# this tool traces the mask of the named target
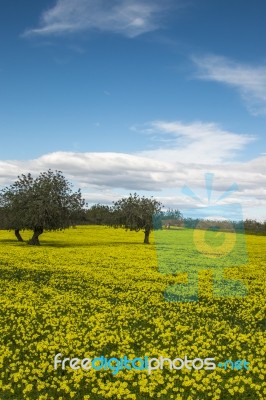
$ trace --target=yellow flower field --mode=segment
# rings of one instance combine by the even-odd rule
[[[199,301],[191,302],[166,301],[162,293],[169,285],[185,282],[186,274],[165,275],[159,272],[153,235],[150,245],[142,245],[143,233],[103,227],[88,226],[57,232],[45,233],[40,237],[42,246],[34,247],[14,241],[13,232],[0,231],[0,277],[1,281],[0,336],[0,399],[24,400],[77,399],[130,399],[143,400],[154,399],[173,400],[238,399],[266,399],[265,365],[265,285],[266,236],[246,236],[249,256],[248,264],[228,269],[227,276],[242,279],[248,287],[248,296],[241,298],[221,298],[212,296],[211,270],[201,271],[199,283]],[[126,357],[166,357],[171,359],[187,357],[191,359],[213,357],[215,362],[245,360],[249,363],[248,369],[234,370],[217,366],[214,370],[181,369],[177,370],[167,368],[154,370],[150,374],[145,370],[122,370],[115,374],[110,370],[54,369],[54,358],[60,352],[63,358]],[[30,238],[30,232],[24,232],[23,237]],[[185,235],[185,229],[178,234]]]

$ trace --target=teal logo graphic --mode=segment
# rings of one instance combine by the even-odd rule
[[[216,297],[242,297],[247,295],[247,288],[241,280],[225,278],[225,269],[234,267],[238,267],[247,263],[247,252],[243,221],[242,207],[239,203],[223,204],[223,200],[229,197],[238,189],[235,183],[215,201],[212,200],[213,184],[213,174],[207,173],[205,177],[207,196],[207,202],[198,196],[188,187],[183,188],[183,193],[195,200],[201,206],[182,211],[184,218],[184,223],[182,228],[163,230],[155,230],[155,241],[159,272],[177,277],[182,274],[187,283],[177,283],[167,287],[164,296],[166,300],[183,302],[198,301],[198,290],[199,272],[203,270],[210,270],[212,274],[212,294]]]

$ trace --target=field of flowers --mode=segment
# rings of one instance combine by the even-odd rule
[[[0,310],[0,399],[21,400],[81,399],[85,400],[120,399],[146,400],[150,399],[177,400],[236,399],[253,400],[266,398],[265,367],[265,280],[266,236],[246,236],[249,262],[229,269],[226,274],[228,278],[242,279],[248,288],[248,295],[244,297],[212,297],[212,271],[201,269],[199,273],[199,300],[194,302],[167,301],[163,294],[167,287],[186,281],[186,273],[163,274],[159,270],[153,235],[151,239],[151,245],[142,245],[143,233],[110,228],[89,226],[57,232],[42,234],[40,247],[33,247],[15,241],[12,232],[0,231],[0,281],[1,285]],[[54,369],[54,357],[58,352],[64,357],[92,358],[101,356],[110,357],[153,357],[184,358],[186,354],[190,359],[213,357],[216,363],[228,360],[247,360],[249,369],[234,370],[217,366],[214,370],[189,370],[185,368],[180,370],[158,369],[149,374],[144,370],[123,370],[114,375],[111,370]],[[176,256],[180,262],[186,257],[187,230],[175,232],[161,231],[165,235],[177,235],[180,242],[180,252]],[[23,232],[25,239],[30,238],[30,232]]]

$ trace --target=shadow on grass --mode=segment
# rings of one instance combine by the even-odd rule
[[[0,242],[3,243],[1,242],[6,243],[25,243],[23,242],[19,242],[15,239],[1,239]]]
[[[111,246],[132,245],[143,246],[143,243],[139,242],[116,242],[112,241],[108,242],[100,242],[102,241],[97,242],[93,242],[75,243],[57,242],[41,241],[40,246],[41,247],[56,247],[61,248],[82,247],[92,247],[100,245],[100,246],[104,246],[108,247]]]
[[[25,245],[29,247],[45,247],[62,248],[83,247],[92,247],[97,246],[99,245],[108,247],[111,246],[119,246],[124,245],[122,246],[131,245],[142,246],[145,245],[141,242],[133,242],[121,241],[117,242],[113,241],[108,242],[104,241],[94,242],[82,242],[78,243],[64,242],[55,241],[53,242],[44,240],[40,242],[40,246],[36,246],[28,245],[27,241],[21,242],[11,239],[0,239],[0,243],[4,243],[13,245],[18,246],[25,246]]]

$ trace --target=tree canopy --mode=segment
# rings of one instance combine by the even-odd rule
[[[102,205],[98,203],[98,204],[93,205],[88,209],[86,210],[85,214],[85,218],[87,222],[87,223],[91,224],[100,225],[108,225],[110,222],[112,215],[112,208],[106,205]]]
[[[183,219],[183,217],[181,213],[178,209],[173,209],[169,208],[169,209],[163,212],[161,218],[162,225],[163,224],[168,225],[169,228],[170,226],[171,225],[175,225],[173,226],[179,225],[182,223]]]
[[[133,195],[130,193],[129,197],[123,198],[114,203],[112,210],[112,219],[109,225],[137,231],[142,230],[144,231],[144,243],[147,244],[149,243],[149,236],[151,231],[154,227],[153,224],[154,216],[160,214],[162,205],[161,203],[152,197],[151,198],[141,197],[135,193]]]
[[[85,201],[82,197],[80,190],[73,192],[71,183],[66,180],[61,171],[53,171],[49,169],[47,172],[42,172],[36,179],[30,174],[19,176],[16,182],[2,190],[0,196],[0,202],[2,210],[5,216],[5,228],[10,229],[14,229],[19,235],[19,230],[24,229],[30,229],[34,231],[33,235],[29,243],[34,245],[39,244],[39,236],[45,230],[56,230],[66,228],[72,225],[82,214]]]

